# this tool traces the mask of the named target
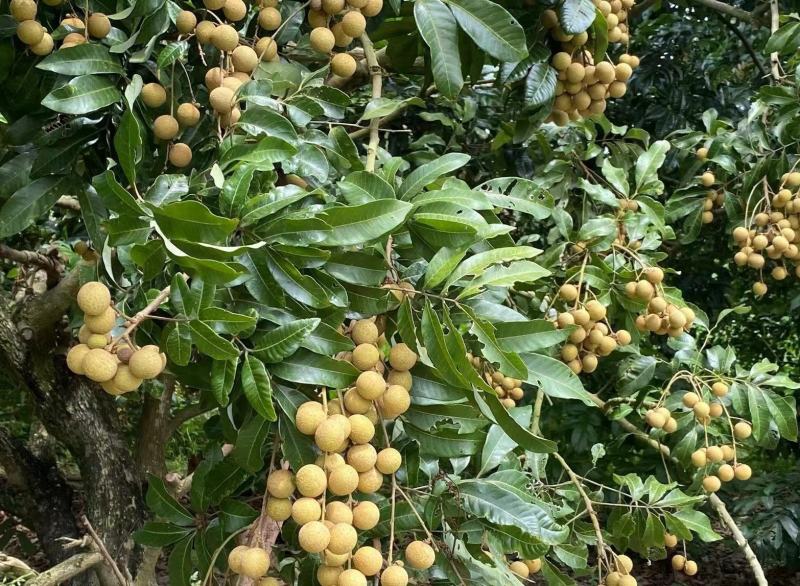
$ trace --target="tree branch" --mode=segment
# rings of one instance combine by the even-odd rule
[[[737,36],[744,46],[756,66],[764,77],[769,76],[769,73],[754,50],[752,44],[736,25],[729,20],[725,18],[719,13],[715,13],[719,20],[730,30]]]
[[[777,0],[769,0],[770,14],[771,15],[770,24],[771,33],[775,33],[779,27],[779,8]],[[774,81],[779,82],[781,79],[781,70],[778,52],[772,52],[770,55],[771,71]]]
[[[751,13],[737,7],[725,3],[718,0],[691,0],[691,2],[701,5],[718,12],[735,18],[741,21],[746,22],[759,27],[765,26],[765,24]]]
[[[103,556],[98,552],[84,552],[76,555],[45,571],[26,583],[27,586],[56,586],[86,571],[99,564],[103,561]]]
[[[364,49],[365,56],[370,73],[372,82],[372,101],[380,98],[382,94],[382,70],[377,58],[374,47],[366,31],[361,37],[361,42]],[[379,129],[381,121],[379,117],[375,117],[370,120],[369,131],[369,140],[367,148],[367,159],[365,165],[365,170],[374,173],[379,142]]]
[[[46,272],[47,276],[47,284],[48,288],[53,287],[60,280],[63,270],[63,266],[58,258],[58,250],[53,248],[55,255],[47,255],[32,251],[16,250],[4,244],[0,244],[0,258],[4,258],[18,264],[38,266]]]
[[[81,209],[79,201],[76,197],[68,195],[63,195],[56,201],[55,205],[62,208],[67,209],[74,211],[80,211]]]

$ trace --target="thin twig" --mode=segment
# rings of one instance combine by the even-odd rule
[[[374,47],[366,31],[361,37],[361,42],[364,49],[365,56],[370,72],[372,83],[372,100],[380,99],[382,92],[382,69],[378,62]],[[380,117],[375,117],[371,119],[369,127],[369,140],[367,148],[367,157],[365,165],[365,170],[374,173],[379,143],[379,129],[381,121]]]
[[[127,586],[128,582],[123,575],[114,559],[112,558],[104,544],[85,515],[81,515],[81,523],[93,538],[95,544],[99,550],[106,562],[110,567],[121,585],[122,586]]]

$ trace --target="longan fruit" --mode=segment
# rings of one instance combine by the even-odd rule
[[[268,31],[274,31],[280,26],[282,19],[280,12],[275,7],[267,7],[260,10],[258,17],[258,23],[260,27]]]
[[[370,444],[364,444],[362,445],[356,445],[350,448],[347,453],[347,463],[351,466],[358,472],[365,472],[376,466],[377,460],[377,453],[374,447]]]
[[[352,351],[352,364],[357,368],[362,371],[370,370],[375,366],[380,359],[380,353],[376,346],[372,344],[365,344],[360,344]]]
[[[337,53],[332,58],[330,64],[331,72],[335,75],[342,78],[350,78],[355,72],[357,68],[357,64],[354,58],[349,53]]]
[[[699,420],[705,419],[709,416],[710,412],[710,408],[709,404],[703,401],[698,401],[692,408],[695,415]]]
[[[719,478],[715,476],[706,476],[702,482],[703,489],[707,492],[712,493],[717,492],[721,486],[721,482]]]
[[[353,444],[366,444],[375,436],[375,426],[368,418],[361,414],[354,414],[348,418],[351,425],[351,430],[349,438]]]
[[[627,87],[625,82],[619,81],[615,81],[610,84],[608,92],[611,98],[620,98],[624,96],[627,91]]]
[[[122,393],[130,392],[135,390],[142,384],[142,379],[131,374],[129,366],[120,363],[117,368],[115,375],[112,380],[114,386]]]
[[[390,351],[389,358],[389,362],[392,368],[396,370],[409,370],[417,363],[417,354],[412,351],[406,344],[401,342],[393,346]]]
[[[373,529],[378,523],[380,519],[380,511],[376,504],[370,501],[362,501],[353,508],[352,513],[352,522],[353,526],[360,530],[365,531]]]
[[[111,29],[111,23],[108,17],[104,13],[96,12],[91,14],[87,22],[87,29],[91,37],[99,39],[105,38],[109,33]]]
[[[616,561],[617,569],[621,571],[621,573],[626,574],[630,574],[633,568],[633,560],[628,556],[623,554],[616,557]]]
[[[292,519],[300,526],[313,521],[318,521],[321,517],[322,510],[320,504],[316,499],[308,497],[301,497],[293,502],[292,506],[291,515]]]
[[[267,478],[266,488],[270,496],[282,499],[290,498],[295,490],[295,483],[292,473],[288,470],[273,470]]]
[[[565,71],[569,67],[572,62],[572,58],[569,53],[563,52],[557,52],[553,57],[551,61],[554,68],[558,71]]]
[[[85,344],[81,343],[71,348],[68,352],[66,358],[66,363],[69,370],[74,373],[80,375],[84,375],[84,370],[82,364],[84,359],[92,348]]]
[[[750,466],[742,463],[738,463],[734,468],[734,475],[737,480],[747,480],[751,478],[752,474],[752,470]]]
[[[381,574],[380,581],[381,586],[406,586],[409,580],[407,572],[404,568],[398,565],[392,565],[384,570]]]
[[[70,27],[70,29],[83,30],[85,27],[83,20],[74,16],[69,16],[61,21],[60,25],[64,27]]]
[[[350,333],[350,335],[355,344],[373,344],[377,343],[380,334],[377,326],[373,320],[366,319],[362,319],[355,322]]]
[[[253,547],[242,553],[241,558],[239,574],[251,578],[256,579],[265,575],[269,569],[270,561],[269,554],[263,549],[259,547]]]
[[[26,20],[17,24],[17,35],[20,40],[27,45],[36,45],[41,42],[46,32],[44,28],[38,21],[32,20]]]
[[[333,452],[338,451],[338,447],[346,440],[349,434],[349,424],[346,428],[337,417],[344,417],[335,415],[329,417],[318,426],[314,434],[315,442],[320,449],[325,452]],[[344,420],[349,423],[345,417]]]
[[[104,334],[92,333],[88,338],[86,345],[91,349],[98,348],[102,348],[106,346],[110,341],[108,334]]]
[[[697,574],[698,570],[698,566],[696,562],[692,560],[686,561],[683,569],[684,573],[688,576],[693,576]]]
[[[672,433],[676,431],[678,426],[678,423],[676,419],[672,417],[669,417],[666,422],[662,428],[666,433]]]
[[[179,33],[184,34],[189,34],[193,32],[197,24],[197,19],[195,14],[188,10],[181,10],[176,17],[176,27]]]
[[[367,0],[365,5],[361,9],[361,13],[366,17],[373,17],[378,15],[382,11],[383,7],[383,0]]]
[[[197,39],[200,44],[209,44],[211,41],[213,33],[216,28],[216,24],[212,21],[204,20],[196,24],[195,33]]]
[[[722,404],[718,403],[712,403],[709,407],[709,415],[714,418],[721,416],[724,410]]]
[[[563,284],[559,289],[558,293],[560,297],[566,301],[570,302],[575,301],[578,297],[579,293],[578,289],[575,285],[569,284]]]
[[[225,4],[225,0],[203,0],[203,5],[209,10],[219,10],[223,8]]]
[[[86,377],[95,382],[104,382],[111,381],[116,373],[118,365],[115,357],[104,349],[100,348],[96,349],[92,349],[85,353],[81,366]]]
[[[11,15],[16,21],[21,22],[34,19],[37,13],[37,4],[32,0],[11,0],[9,6]]]
[[[364,32],[366,28],[366,19],[359,11],[350,11],[345,14],[341,21],[342,29],[344,33],[353,38],[360,37]]]
[[[288,499],[283,499],[270,497],[267,499],[266,510],[266,515],[270,518],[276,521],[285,521],[291,516],[292,508],[292,502]]]
[[[645,419],[648,424],[652,427],[657,428],[662,428],[668,419],[660,413],[653,410],[647,412]]]
[[[360,374],[356,380],[356,390],[365,400],[376,400],[384,394],[387,388],[386,382],[380,374],[374,371],[365,371]]]
[[[518,560],[510,563],[509,565],[509,569],[511,572],[524,579],[528,578],[530,572],[527,566],[524,562]]]
[[[373,547],[367,546],[362,546],[353,554],[352,561],[352,566],[366,576],[373,576],[379,573],[383,564],[383,557],[380,551]]]
[[[606,575],[605,586],[620,586],[620,581],[622,576],[618,571],[613,571]]]
[[[686,558],[682,555],[674,555],[671,560],[671,565],[674,571],[681,571],[684,569],[686,562]]]
[[[227,20],[237,22],[243,19],[247,14],[247,5],[241,0],[226,0],[225,4],[223,8],[223,12]]]
[[[724,482],[728,482],[734,479],[735,474],[734,470],[732,466],[728,464],[722,464],[718,469],[716,474],[719,479]]]
[[[329,15],[334,15],[339,13],[344,10],[345,4],[345,0],[322,0],[321,7],[323,11]]]
[[[167,141],[172,140],[179,132],[179,125],[177,120],[172,115],[165,114],[156,118],[153,124],[153,132],[157,139]]]
[[[327,526],[322,521],[312,521],[302,526],[298,533],[298,537],[299,543],[302,549],[310,553],[320,553],[326,549],[331,539],[331,535]]]
[[[734,452],[733,447],[727,444],[722,444],[724,445],[719,446],[723,453],[723,461],[730,461],[734,459]]]
[[[390,385],[381,398],[381,414],[384,419],[393,419],[404,413],[409,409],[411,402],[410,394],[405,388],[398,385]]]
[[[346,464],[331,471],[328,480],[328,490],[336,496],[345,496],[351,494],[358,488],[359,478],[359,474],[355,468]]]
[[[327,419],[326,413],[322,404],[315,401],[309,401],[300,405],[296,412],[295,421],[295,425],[300,432],[305,435],[313,435],[321,423]]]
[[[320,53],[327,54],[331,52],[335,44],[335,37],[332,31],[325,27],[317,27],[312,30],[309,37],[310,43],[312,48]]]
[[[96,315],[86,315],[84,319],[84,323],[90,331],[96,334],[104,334],[112,330],[116,324],[117,314],[111,306],[107,306],[103,313]]]
[[[250,73],[256,68],[259,62],[258,56],[255,50],[250,47],[245,45],[242,45],[235,48],[231,54],[231,58],[235,71]]]
[[[586,309],[581,308],[571,311],[575,324],[581,326],[585,326],[591,321],[591,317]]]
[[[363,414],[368,412],[372,406],[372,402],[362,397],[354,387],[345,392],[343,400],[346,411],[355,414]]]
[[[229,88],[222,86],[212,89],[209,95],[209,101],[213,109],[220,114],[226,114],[231,112],[235,104],[235,99],[234,92]]]
[[[328,14],[322,10],[317,10],[310,8],[307,14],[307,20],[309,24],[312,28],[327,27],[329,18]]]
[[[361,9],[365,6],[366,6],[368,0],[346,0],[348,5],[352,8]]]
[[[383,483],[383,475],[375,468],[359,474],[358,491],[365,494],[370,494],[379,490]],[[355,510],[354,512],[354,520],[355,518]]]
[[[243,554],[249,550],[250,548],[244,545],[239,545],[241,546],[234,547],[228,555],[228,566],[231,571],[236,574],[240,573]]]
[[[327,548],[330,552],[339,555],[350,553],[356,545],[358,540],[358,535],[355,528],[352,525],[344,523],[337,523],[330,530],[330,539]]]
[[[141,94],[142,100],[149,108],[157,108],[162,106],[165,102],[167,98],[166,91],[164,87],[158,83],[153,82],[144,85]]]
[[[402,463],[402,457],[399,451],[394,448],[388,447],[381,450],[377,455],[375,467],[383,474],[394,474],[400,467]]]
[[[677,536],[669,533],[664,533],[664,542],[665,546],[669,548],[673,548],[677,545],[678,541]]]
[[[415,540],[410,543],[406,548],[405,553],[405,561],[414,568],[420,570],[426,570],[432,566],[435,561],[435,553],[432,547],[423,541]]]
[[[170,144],[168,157],[170,162],[173,166],[181,168],[190,165],[192,158],[192,150],[186,143],[176,143],[171,145]]]
[[[207,88],[211,90],[221,86],[225,75],[220,67],[214,67],[209,69],[206,73],[204,77],[204,82]]]
[[[700,179],[701,183],[704,187],[711,187],[716,181],[714,174],[708,171],[707,171],[702,174]]]
[[[77,294],[77,303],[80,309],[88,316],[94,316],[102,314],[108,309],[111,303],[111,297],[110,292],[104,284],[96,281],[85,283],[80,289]]]
[[[323,494],[327,486],[327,479],[324,469],[314,464],[307,464],[302,467],[296,472],[295,479],[296,490],[303,496],[315,498]]]
[[[616,77],[616,70],[613,64],[607,61],[601,61],[595,65],[595,76],[600,82],[607,85],[613,83]]]
[[[239,45],[239,35],[235,28],[227,24],[217,25],[211,35],[211,43],[217,48],[222,51],[229,52],[233,51]]]
[[[326,504],[325,513],[325,519],[335,524],[342,523],[353,525],[353,513],[347,504],[339,501],[331,501]]]
[[[324,564],[331,567],[342,566],[349,560],[351,556],[350,552],[343,554],[335,554],[326,549],[322,555]],[[326,519],[324,522],[330,531],[335,524]]]
[[[705,455],[708,461],[715,462],[719,462],[724,460],[724,454],[722,450],[719,446],[708,446],[705,451]]]
[[[339,576],[337,586],[367,586],[367,578],[357,569],[352,568],[343,571]]]
[[[759,297],[764,296],[767,292],[768,289],[766,284],[762,282],[757,282],[753,284],[752,289],[754,294]]]
[[[591,373],[595,371],[598,365],[598,359],[596,355],[589,353],[583,356],[580,360],[582,372]],[[513,396],[512,399],[518,400],[522,398],[517,399]]]
[[[261,577],[255,584],[255,586],[282,586],[283,583],[277,579],[273,577]]]
[[[685,393],[682,399],[683,404],[688,408],[692,408],[700,401],[700,397],[695,393],[690,391],[690,392]]]
[[[523,560],[528,567],[530,574],[534,574],[540,571],[542,566],[542,562],[540,558],[530,560]]]
[[[626,330],[617,330],[616,335],[616,339],[617,343],[621,346],[625,346],[631,343],[632,339],[631,334]]]
[[[752,428],[750,424],[744,421],[740,421],[735,424],[733,429],[734,435],[737,439],[742,440],[748,438],[752,433]]]
[[[327,566],[323,564],[317,568],[316,575],[317,580],[320,586],[338,586],[338,581],[340,576],[344,570],[342,566]]]
[[[164,365],[158,346],[149,345],[143,347],[132,354],[128,363],[132,373],[136,376],[143,379],[152,379],[158,376],[162,372]]]
[[[585,307],[588,312],[592,321],[600,321],[606,317],[606,308],[603,304],[596,300],[591,300],[585,304]]]
[[[54,41],[52,37],[49,33],[45,32],[41,40],[37,43],[33,45],[29,46],[30,51],[34,54],[38,56],[44,56],[49,54],[53,51],[54,45]]]

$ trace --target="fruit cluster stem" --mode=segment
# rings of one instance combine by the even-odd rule
[[[159,292],[159,293],[147,306],[137,313],[129,320],[129,324],[123,332],[112,340],[111,344],[112,348],[121,339],[129,337],[132,332],[136,329],[141,322],[160,307],[160,305],[170,296],[171,287],[167,286]]]
[[[382,72],[381,67],[378,62],[376,53],[373,44],[366,32],[360,37],[372,82],[372,101],[380,98],[382,94]],[[365,165],[365,170],[369,172],[374,172],[375,168],[379,138],[380,117],[375,117],[370,121],[369,128],[369,140],[367,148],[367,157]]]

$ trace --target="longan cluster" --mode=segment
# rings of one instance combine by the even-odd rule
[[[261,547],[251,547],[242,545],[234,548],[230,553],[228,557],[228,564],[232,573],[259,581],[257,582],[256,586],[272,586],[272,583],[265,580],[259,580],[267,574],[270,566],[270,560],[269,553]]]
[[[503,405],[508,409],[515,407],[517,403],[524,397],[524,392],[522,388],[522,381],[505,375],[499,370],[494,369],[490,363],[471,353],[467,353],[466,356],[475,369],[481,374],[486,382],[491,386]]]
[[[616,64],[592,54],[588,44],[590,38],[588,30],[574,35],[565,33],[560,24],[558,14],[550,8],[542,13],[541,20],[551,37],[560,44],[560,51],[553,55],[551,62],[558,73],[558,81],[556,85],[556,98],[549,119],[562,127],[568,122],[604,112],[609,98],[619,98],[625,95],[628,81],[639,64],[639,57],[623,52]],[[595,5],[604,16],[608,27],[608,42],[628,44],[627,12],[634,4],[634,0],[596,0]]]
[[[402,465],[401,453],[390,445],[379,450],[373,444],[377,424],[383,419],[395,419],[409,408],[412,377],[409,371],[416,363],[418,356],[404,343],[393,344],[388,353],[389,371],[384,363],[379,345],[385,342],[377,319],[363,319],[351,323],[348,332],[355,345],[354,350],[341,356],[361,371],[353,387],[340,394],[338,400],[308,401],[298,407],[294,423],[301,433],[313,437],[320,454],[315,463],[304,465],[294,474],[288,470],[272,471],[267,480],[268,499],[265,507],[267,516],[277,521],[285,521],[291,517],[300,527],[298,538],[300,546],[306,552],[319,555],[322,562],[317,571],[317,579],[321,586],[366,586],[368,577],[379,575],[382,586],[406,586],[409,574],[402,563],[386,564],[380,550],[370,545],[359,545],[359,533],[373,529],[380,520],[380,512],[374,501],[354,499],[356,493],[367,495],[375,493],[382,487],[385,475],[393,475]],[[405,549],[405,562],[415,569],[424,570],[433,566],[435,554],[431,546],[423,541],[412,541]]]
[[[759,272],[759,280],[754,283],[752,289],[755,295],[762,296],[768,292],[764,274],[768,269],[771,277],[777,281],[785,280],[792,268],[796,276],[800,277],[800,195],[800,171],[783,174],[778,192],[766,194],[749,217],[745,217],[745,225],[737,226],[733,231],[733,239],[740,249],[734,256],[734,262],[737,266],[750,268]]]
[[[606,575],[604,585],[607,586],[637,586],[637,580],[631,574],[633,567],[633,561],[628,555],[615,555],[612,564],[614,569]]]
[[[570,334],[560,353],[561,360],[576,374],[594,372],[598,365],[599,358],[610,355],[619,346],[629,345],[632,337],[628,331],[621,329],[614,332],[606,320],[607,308],[595,298],[584,302],[579,302],[580,288],[567,282],[559,288],[558,297],[565,302],[574,304],[572,309],[559,312],[555,320],[557,328],[561,329],[572,326],[578,326]]]
[[[542,564],[541,559],[537,558],[538,559],[520,560],[516,560],[509,563],[509,570],[518,576],[524,581],[528,579],[532,575],[537,573],[541,570]]]
[[[698,563],[692,560],[688,560],[684,555],[676,554],[671,558],[671,563],[673,570],[682,572],[687,576],[691,577],[698,573]],[[669,533],[664,533],[664,542],[666,547],[671,549],[677,546],[678,542],[677,536]]]
[[[646,412],[645,419],[648,425],[656,429],[661,429],[666,433],[672,433],[676,430],[678,425],[677,421],[669,410],[662,406],[651,409]]]
[[[11,15],[18,22],[16,34],[19,40],[26,44],[32,53],[38,56],[44,56],[49,54],[54,50],[55,42],[52,36],[36,18],[38,10],[38,6],[35,0],[11,0],[9,7]],[[106,38],[111,29],[111,22],[105,14],[98,12],[94,12],[89,15],[87,22],[73,15],[69,15],[61,21],[60,26],[76,31],[67,34],[62,41],[60,49],[64,49],[88,42],[90,37],[96,39]],[[47,6],[58,6],[62,4],[62,0],[43,0]]]
[[[161,352],[158,346],[152,345],[136,348],[126,341],[113,340],[110,333],[117,324],[117,313],[113,307],[110,291],[103,283],[93,281],[83,285],[77,293],[77,304],[84,313],[84,322],[78,333],[78,344],[70,349],[66,357],[67,366],[73,373],[84,376],[97,383],[107,392],[112,395],[120,395],[138,389],[144,380],[156,378],[163,370],[166,365],[166,355]]]
[[[647,303],[646,311],[638,316],[635,321],[637,329],[641,332],[650,332],[659,335],[668,335],[672,337],[678,337],[691,328],[695,317],[694,311],[688,307],[679,307],[671,303],[664,297],[662,284],[664,277],[663,270],[657,267],[647,267],[642,274],[643,278],[625,284],[625,293],[630,298],[639,300]]]

